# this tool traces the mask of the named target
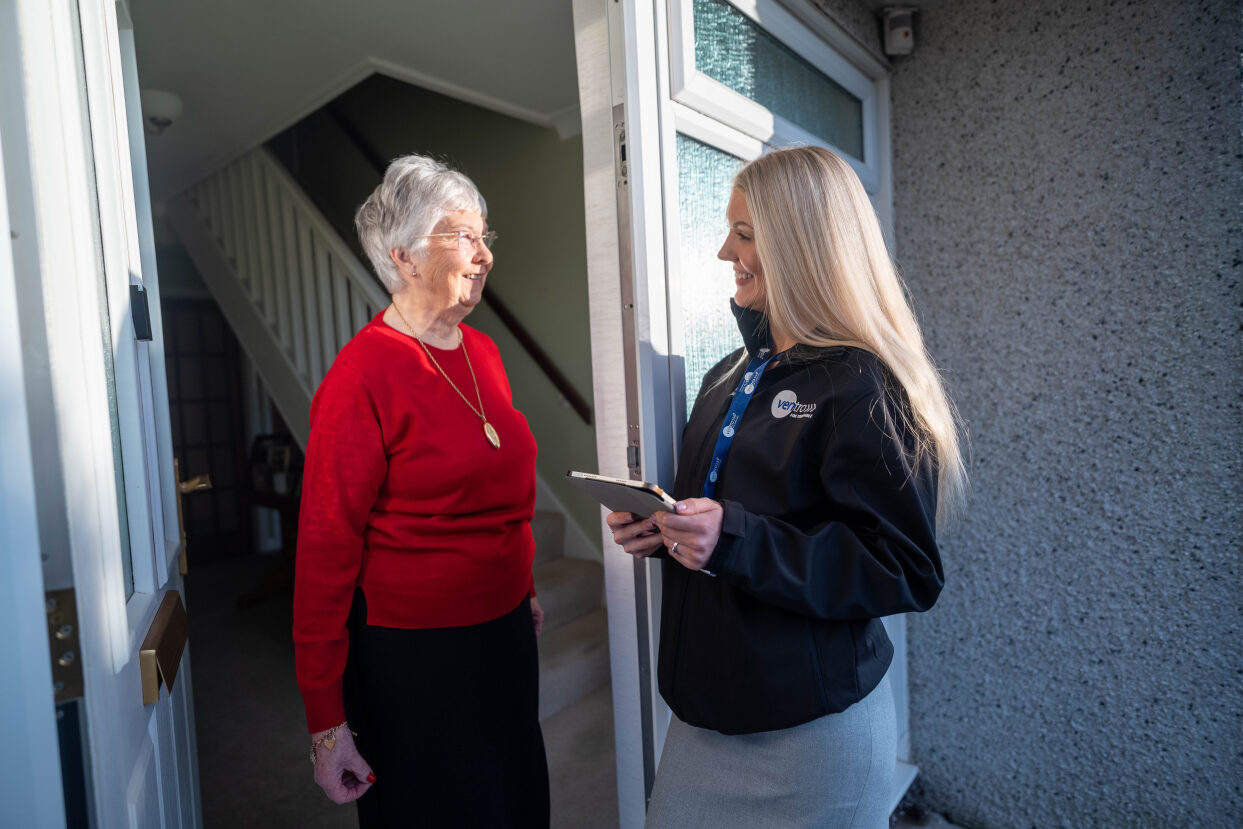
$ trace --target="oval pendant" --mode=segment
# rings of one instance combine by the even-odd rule
[[[485,434],[488,440],[495,449],[500,449],[500,444],[499,437],[494,427],[490,423],[485,420],[483,426]]]

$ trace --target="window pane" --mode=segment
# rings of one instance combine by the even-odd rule
[[[680,236],[679,243],[681,312],[688,416],[697,395],[704,375],[716,362],[743,344],[728,303],[735,291],[731,266],[715,257],[727,233],[725,214],[734,176],[743,165],[742,160],[679,133],[677,140],[678,189]]]
[[[856,158],[864,161],[862,102],[765,31],[725,0],[694,0],[693,10],[696,69]]]

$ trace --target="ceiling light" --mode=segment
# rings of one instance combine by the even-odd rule
[[[183,107],[180,97],[168,91],[152,89],[143,89],[141,93],[141,102],[144,130],[148,135],[160,135],[180,117]]]

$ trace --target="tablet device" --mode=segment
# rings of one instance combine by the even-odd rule
[[[572,485],[588,494],[610,510],[633,513],[636,517],[647,517],[659,510],[673,511],[676,501],[655,484],[611,477],[570,470],[565,477]]]

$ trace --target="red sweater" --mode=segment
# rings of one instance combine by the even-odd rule
[[[348,649],[347,620],[356,585],[365,593],[368,624],[405,629],[462,626],[487,622],[513,610],[526,594],[533,595],[532,568],[534,545],[530,524],[534,509],[536,444],[523,415],[513,407],[510,388],[495,344],[480,331],[461,325],[487,418],[499,434],[500,450],[488,443],[481,421],[441,375],[415,340],[384,324],[381,313],[340,351],[315,395],[310,412],[311,430],[304,473],[296,563],[293,634],[297,677],[311,732],[327,729],[345,720],[341,683]],[[453,350],[430,349],[445,372],[476,407],[475,388],[461,347]]]

